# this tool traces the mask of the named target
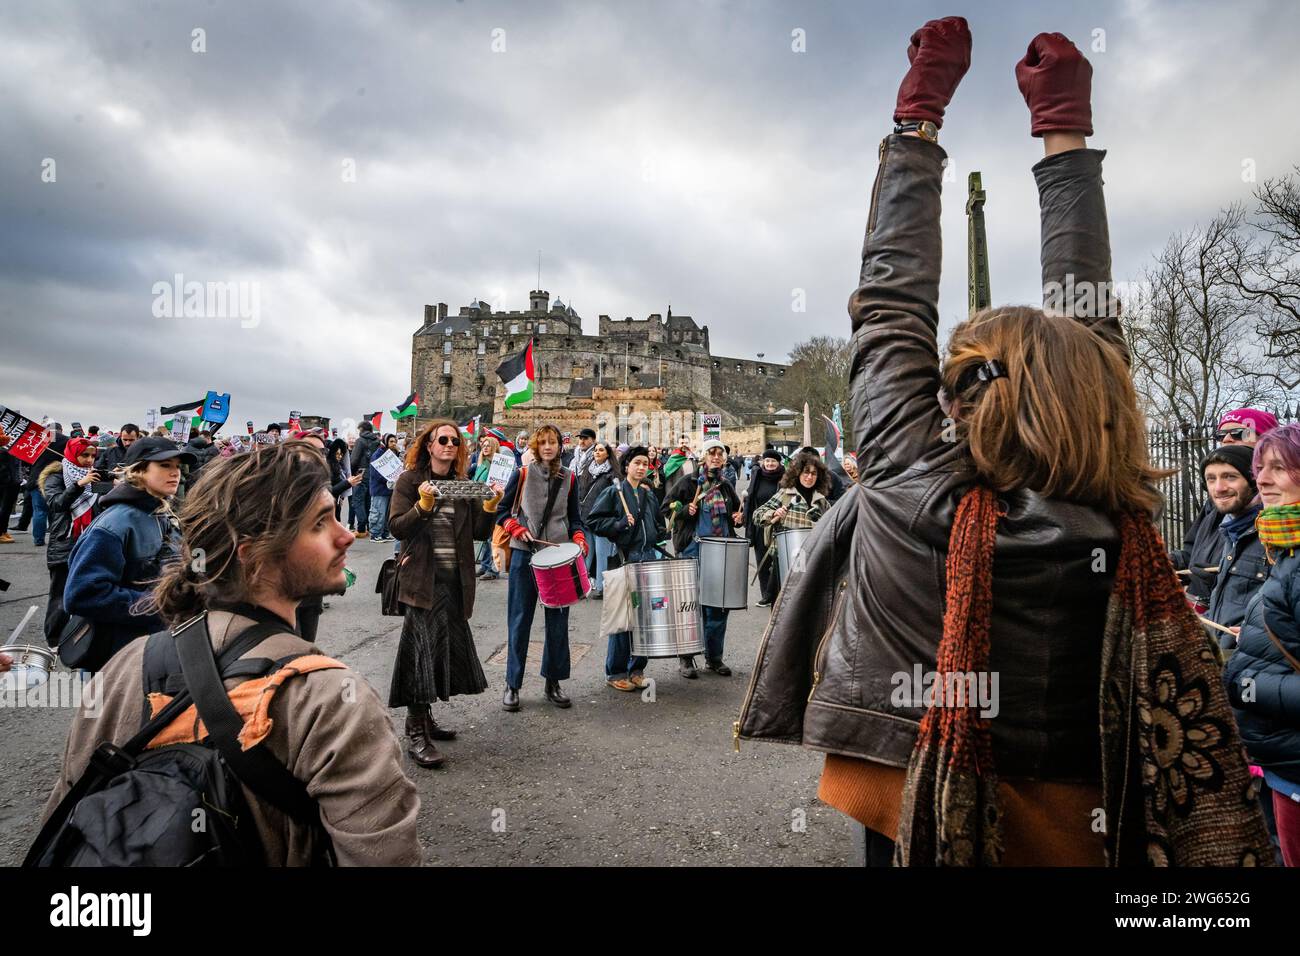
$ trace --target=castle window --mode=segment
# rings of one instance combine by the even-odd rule
[[[766,371],[764,367],[759,365],[758,370],[758,374],[762,375],[766,375]]]
[[[537,331],[542,334],[545,334],[547,331],[547,323],[543,322],[538,323]]]
[[[720,361],[716,360],[712,362],[712,367],[715,369],[720,369]]]
[[[533,323],[531,322],[527,322],[526,325],[526,330],[528,331],[532,331],[533,327]]]
[[[741,363],[737,363],[735,368],[737,373],[742,371],[742,367]]]
[[[486,342],[480,341],[477,346],[477,354],[484,355],[486,350]]]
[[[453,342],[449,339],[444,343],[443,351],[443,355],[447,355],[451,354],[453,349]]]
[[[675,353],[677,359],[683,359],[683,354],[682,352],[679,348]]]
[[[443,361],[443,375],[448,376],[451,374],[451,367],[452,363],[449,361]]]
[[[476,362],[476,374],[481,377],[484,375],[484,360],[479,358]]]
[[[659,350],[657,346],[652,346],[650,349],[651,356],[659,356]]]
[[[519,334],[519,327],[518,323],[511,323],[509,329],[510,327],[510,334]]]
[[[565,339],[564,347],[567,349],[573,349],[573,341],[570,337]]]

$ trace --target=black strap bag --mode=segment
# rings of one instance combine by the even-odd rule
[[[332,865],[334,860],[329,840],[320,823],[319,808],[305,788],[262,743],[243,752],[237,736],[243,724],[222,683],[223,678],[266,676],[303,654],[296,654],[279,660],[238,658],[272,634],[292,632],[283,622],[259,622],[239,635],[217,657],[211,645],[205,613],[174,629],[149,636],[144,658],[145,688],[176,692],[170,703],[124,744],[100,743],[86,769],[41,829],[24,862],[25,867],[121,866],[265,866],[265,854],[240,783],[306,827],[316,828],[317,863]],[[205,741],[146,749],[147,744],[193,703],[210,734]]]

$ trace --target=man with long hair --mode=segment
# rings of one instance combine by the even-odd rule
[[[292,441],[210,463],[178,515],[184,538],[181,559],[168,567],[153,593],[152,609],[172,627],[204,614],[214,653],[219,653],[255,625],[269,625],[272,632],[239,658],[282,660],[296,654],[320,654],[294,631],[295,611],[303,599],[345,591],[344,559],[354,536],[335,518],[327,466],[319,451],[306,442]],[[418,865],[421,855],[416,830],[419,797],[401,766],[399,748],[384,704],[366,681],[339,662],[324,658],[321,668],[287,676],[270,699],[262,745],[302,783],[319,807],[321,823],[340,865]],[[46,809],[47,817],[82,773],[100,742],[124,743],[142,727],[142,707],[147,705],[144,661],[149,639],[136,640],[118,653],[98,676],[97,709],[88,707],[73,719],[60,774]],[[269,865],[305,865],[319,858],[319,835],[243,787]],[[249,727],[259,702],[236,694],[237,678],[226,687]],[[158,687],[178,678],[170,672]]]

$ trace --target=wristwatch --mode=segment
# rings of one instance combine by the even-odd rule
[[[909,121],[896,124],[894,128],[894,134],[900,134],[910,132],[915,132],[922,138],[930,142],[938,144],[938,127],[932,121]]]

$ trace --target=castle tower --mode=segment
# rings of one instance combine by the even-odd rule
[[[530,310],[544,312],[548,311],[549,307],[549,292],[544,290],[535,290],[530,293]]]

